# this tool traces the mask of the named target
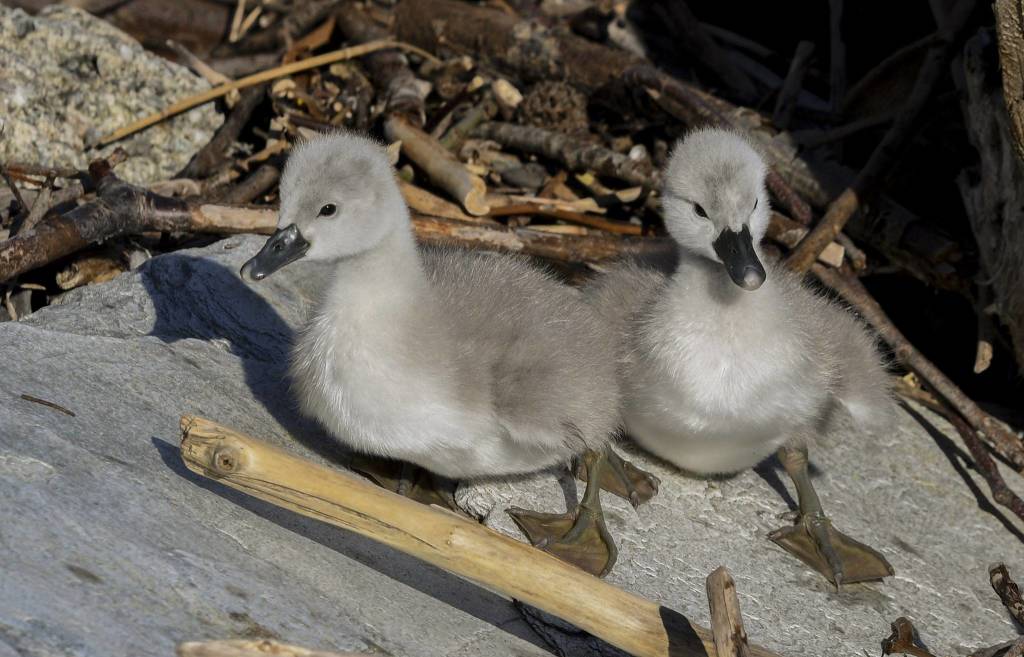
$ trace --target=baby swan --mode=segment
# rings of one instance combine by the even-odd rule
[[[594,473],[576,512],[560,515],[519,511],[517,519],[531,530],[530,537],[553,553],[597,574],[609,571],[617,552],[604,524],[599,498],[600,484],[606,475],[604,451],[620,420],[613,334],[577,292],[519,258],[457,250],[417,249],[408,212],[383,149],[367,138],[338,132],[296,146],[282,174],[279,229],[242,269],[243,278],[259,280],[299,258],[333,262],[334,272],[322,301],[296,342],[291,369],[301,409],[356,452],[410,462],[451,479],[472,479],[526,473],[565,463],[584,453],[595,455],[588,464]]]
[[[835,408],[844,408],[863,429],[885,428],[892,415],[886,372],[870,336],[854,316],[805,287],[799,277],[770,262],[763,265],[759,245],[771,217],[765,185],[766,167],[758,153],[739,135],[716,128],[692,132],[676,148],[665,171],[663,199],[666,229],[680,246],[679,264],[671,276],[629,265],[615,267],[586,288],[587,297],[620,334],[626,432],[646,449],[688,471],[704,474],[733,473],[753,466],[776,451],[799,494],[799,519],[795,525],[772,532],[771,539],[836,584],[877,579],[894,573],[883,555],[837,531],[824,513],[808,475],[807,441],[826,429]]]

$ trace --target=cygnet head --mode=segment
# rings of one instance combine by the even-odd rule
[[[394,173],[382,147],[370,139],[353,134],[339,132],[317,137],[295,146],[283,171],[280,184],[280,208],[277,232],[270,237],[260,252],[242,267],[241,277],[251,280],[261,280],[284,266],[301,258],[313,260],[336,260],[371,250],[395,230],[408,229],[408,213],[394,178]]]
[[[767,168],[762,158],[743,137],[731,131],[719,129],[702,129],[690,133],[675,146],[664,175],[663,205],[667,230],[683,248],[723,264],[733,283],[747,290],[757,290],[767,277],[756,250],[768,226],[770,210],[765,184]]]

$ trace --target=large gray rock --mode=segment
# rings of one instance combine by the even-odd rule
[[[81,10],[59,5],[47,6],[36,17],[0,4],[0,124],[4,132],[0,144],[0,161],[19,161],[46,165],[85,168],[90,160],[122,146],[131,156],[117,171],[129,182],[141,184],[166,179],[181,169],[198,149],[207,143],[224,118],[209,103],[98,151],[86,148],[100,137],[143,117],[161,110],[176,101],[209,88],[209,84],[186,69],[144,50],[135,40],[108,23]]]
[[[607,650],[495,595],[373,543],[291,514],[192,475],[181,465],[177,450],[179,414],[198,413],[319,460],[345,458],[326,436],[293,412],[282,365],[295,327],[307,310],[325,271],[299,263],[250,288],[235,273],[264,240],[238,236],[199,250],[162,256],[112,282],[72,292],[61,306],[44,309],[22,322],[0,324],[0,574],[0,654],[102,656],[118,654],[170,655],[177,640],[271,635],[312,647],[348,649],[378,645],[392,655],[540,655],[544,637],[579,655]],[[618,498],[604,497],[610,525],[622,553],[610,581],[708,623],[703,578],[718,565],[728,565],[736,578],[751,639],[789,656],[874,654],[895,616],[910,615],[937,654],[956,654],[1012,638],[1017,632],[987,584],[986,565],[1007,558],[1011,571],[1022,572],[1020,525],[983,500],[984,484],[968,469],[946,426],[931,416],[901,413],[900,424],[884,436],[864,437],[842,427],[812,453],[818,489],[841,529],[885,552],[898,576],[881,584],[853,586],[838,595],[817,575],[764,539],[792,501],[774,467],[716,481],[689,479],[638,454],[631,455],[662,478],[661,495],[635,512]],[[459,499],[488,514],[488,524],[515,534],[501,510],[510,503],[556,511],[565,509],[564,478],[542,474],[521,482],[463,488]],[[29,394],[72,410],[74,417],[19,397]],[[1008,473],[1009,482],[1019,490],[1020,478]]]

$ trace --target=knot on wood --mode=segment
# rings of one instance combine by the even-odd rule
[[[233,474],[241,470],[244,465],[244,457],[241,451],[233,447],[223,447],[216,450],[213,455],[211,461],[211,466],[213,470],[219,474],[226,475]]]

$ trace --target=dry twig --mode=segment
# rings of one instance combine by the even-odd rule
[[[991,567],[989,571],[990,583],[1007,610],[1019,624],[1024,625],[1024,604],[1019,587],[1010,576],[1005,564],[1001,563]]]
[[[712,572],[706,579],[706,587],[710,610],[713,637],[718,657],[750,657],[750,649],[739,606],[735,583],[729,571],[723,566]]]
[[[408,45],[388,40],[379,40],[327,53],[260,72],[230,83],[221,85],[178,101],[160,112],[140,119],[100,139],[96,146],[102,146],[112,143],[176,115],[221,97],[233,90],[243,89],[289,75],[339,61],[361,57],[380,50],[397,48],[412,50],[418,50]]]
[[[479,216],[487,214],[490,209],[486,200],[487,190],[484,181],[473,174],[441,144],[403,117],[395,115],[389,118],[385,123],[385,131],[388,138],[393,141],[401,141],[402,152],[425,172],[433,184],[444,190],[453,198],[459,202],[468,213]]]
[[[479,138],[493,140],[507,147],[539,155],[560,163],[573,172],[592,171],[599,175],[616,178],[634,185],[658,187],[658,175],[653,169],[649,160],[634,160],[624,155],[594,144],[580,141],[564,134],[532,126],[525,126],[503,122],[490,122],[479,125],[472,134]]]

